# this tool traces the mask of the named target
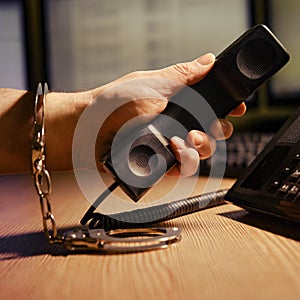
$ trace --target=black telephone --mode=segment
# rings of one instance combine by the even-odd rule
[[[97,202],[90,208],[80,222],[85,225],[90,220],[89,228],[116,228],[141,226],[145,226],[164,221],[201,210],[206,208],[224,203],[224,199],[250,211],[260,212],[282,218],[299,223],[300,221],[300,105],[296,112],[293,113],[283,126],[236,182],[230,190],[220,190],[216,192],[205,194],[184,199],[165,204],[155,206],[112,215],[104,215],[100,213],[94,213],[95,207],[99,206]]]
[[[257,25],[246,32],[229,46],[219,55],[211,72],[203,80],[188,88],[185,88],[169,102],[165,110],[150,123],[136,129],[129,135],[122,137],[113,149],[101,158],[102,164],[116,181],[103,194],[99,196],[83,217],[80,223],[85,224],[90,220],[90,227],[115,227],[149,224],[144,220],[150,215],[151,222],[165,220],[224,202],[224,198],[236,204],[249,209],[258,210],[295,220],[300,221],[300,151],[299,147],[300,133],[300,108],[291,118],[283,128],[272,140],[245,173],[228,192],[222,191],[211,194],[188,198],[178,202],[146,209],[137,210],[129,213],[108,216],[94,211],[110,192],[118,186],[134,201],[138,201],[177,161],[168,146],[168,140],[163,134],[172,126],[166,116],[179,121],[186,129],[184,133],[175,132],[179,136],[192,129],[205,130],[216,117],[224,117],[235,107],[250,95],[288,62],[289,56],[282,44],[265,25]],[[207,105],[213,110],[214,114],[208,114]],[[196,119],[190,112],[196,113]]]
[[[245,100],[267,80],[285,65],[289,59],[289,55],[282,44],[266,26],[261,24],[255,26],[247,31],[217,56],[213,69],[203,80],[189,87],[184,88],[168,102],[166,109],[149,124],[143,125],[120,138],[105,156],[100,159],[105,169],[117,181],[119,185],[132,200],[137,201],[153,186],[163,177],[165,173],[178,162],[170,150],[168,138],[175,135],[185,138],[187,131],[194,129],[202,130],[209,133],[209,127],[214,119],[224,117],[235,107]],[[177,123],[183,125],[178,128]]]
[[[226,195],[225,199],[250,211],[256,211],[287,219],[293,221],[300,222],[300,105],[295,113],[294,112],[278,132],[271,140],[263,150],[231,188]]]

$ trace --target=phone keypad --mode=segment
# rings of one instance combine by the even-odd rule
[[[291,161],[282,170],[276,178],[269,183],[267,187],[267,191],[278,196],[280,199],[291,202],[296,202],[300,201],[300,154],[297,153]]]

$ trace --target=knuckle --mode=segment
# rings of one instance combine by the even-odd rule
[[[176,71],[184,76],[187,76],[189,73],[190,69],[187,63],[178,63],[174,65],[174,68]]]

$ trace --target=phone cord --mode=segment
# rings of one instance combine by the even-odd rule
[[[224,197],[229,189],[218,190],[218,191],[207,193],[172,202],[154,206],[119,213],[106,215],[98,212],[94,212],[97,207],[118,185],[114,183],[103,193],[100,196],[89,209],[81,220],[81,224],[84,225],[88,224],[89,228],[100,228],[108,230],[112,229],[149,226],[149,225],[162,222],[189,214],[208,208],[223,204],[225,203]]]

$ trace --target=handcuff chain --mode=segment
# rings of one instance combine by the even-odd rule
[[[34,127],[31,157],[32,167],[32,172],[34,183],[40,202],[42,216],[43,230],[47,239],[50,244],[58,243],[63,244],[65,248],[72,251],[74,250],[85,251],[89,250],[110,253],[123,253],[165,248],[169,245],[178,241],[181,239],[179,228],[159,228],[127,229],[106,231],[102,229],[91,229],[73,230],[63,233],[63,235],[58,235],[56,223],[51,207],[50,195],[52,186],[50,174],[46,168],[45,161],[46,157],[45,146],[45,132],[44,107],[46,96],[48,92],[48,86],[46,82],[43,89],[41,83],[39,83],[36,94],[34,109]],[[148,240],[141,242],[140,237],[151,236]],[[136,237],[136,239],[127,240],[128,235]],[[116,236],[122,235],[126,238]]]
[[[50,174],[46,168],[45,161],[46,157],[45,146],[45,128],[44,108],[46,96],[48,92],[48,86],[46,82],[43,89],[41,82],[39,83],[36,94],[34,108],[34,127],[32,147],[32,173],[37,193],[39,197],[43,223],[43,231],[49,243],[61,243],[63,239],[57,235],[57,228],[54,215],[52,214],[50,195],[52,186]]]

